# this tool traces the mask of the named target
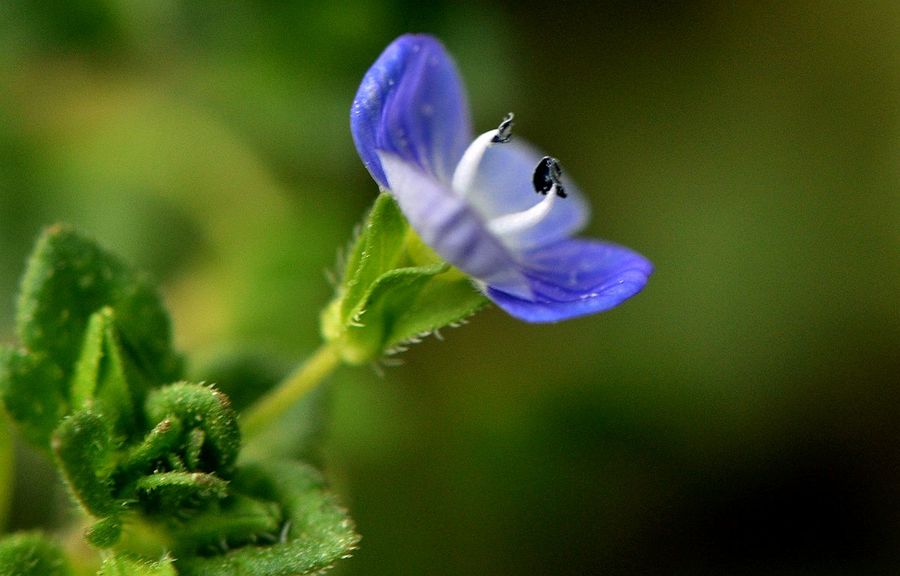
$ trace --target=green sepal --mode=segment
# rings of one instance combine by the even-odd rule
[[[102,415],[90,409],[83,409],[63,419],[52,437],[52,448],[63,477],[73,496],[89,514],[97,518],[102,518],[120,513],[121,505],[113,498],[113,483],[111,478],[114,466],[114,448],[109,427]]]
[[[46,450],[49,449],[49,441],[54,429],[69,410],[69,404],[65,389],[65,379],[62,369],[45,355],[29,353],[24,350],[0,347],[0,394],[11,418],[17,423],[27,439]]]
[[[45,353],[69,374],[81,353],[84,334],[91,314],[106,306],[114,309],[124,345],[135,364],[154,381],[163,382],[178,379],[182,361],[171,349],[169,319],[155,290],[144,277],[135,273],[120,260],[68,226],[58,225],[45,229],[30,257],[20,287],[16,320],[18,337],[27,349]]]
[[[445,326],[460,322],[484,306],[488,300],[475,289],[467,277],[439,258],[409,227],[394,199],[387,193],[382,193],[377,200],[360,235],[352,247],[342,281],[335,298],[323,312],[321,319],[323,336],[328,341],[337,343],[345,362],[359,364],[376,359]]]
[[[182,457],[191,470],[214,472],[226,478],[233,467],[240,448],[240,434],[235,413],[231,407],[228,397],[213,388],[198,384],[180,382],[151,391],[146,400],[145,410],[148,421],[155,422],[177,418],[184,429],[182,449]],[[202,430],[202,435],[194,434],[192,430]],[[191,466],[193,459],[196,466]]]
[[[330,493],[326,491],[321,476],[308,466],[292,462],[268,462],[242,466],[232,481],[233,491],[258,499],[278,502],[284,511],[284,518],[275,543],[261,541],[257,544],[245,545],[216,556],[188,555],[177,559],[180,576],[278,576],[316,574],[352,552],[358,541],[352,522]]]
[[[97,576],[178,576],[171,558],[165,557],[158,561],[148,561],[127,553],[118,552],[105,557]]]
[[[396,317],[384,345],[389,351],[408,342],[414,342],[421,337],[431,334],[443,327],[458,325],[489,304],[488,299],[474,288],[470,280],[454,270],[436,275],[419,291],[416,299],[408,304]]]
[[[351,319],[340,332],[339,339],[342,356],[348,363],[360,364],[403,349],[404,344],[411,343],[447,325],[453,325],[464,320],[487,304],[485,297],[474,289],[468,280],[459,276],[445,262],[432,265],[391,270],[380,276],[357,306]]]
[[[0,539],[0,576],[71,576],[72,570],[60,547],[40,534],[32,532],[13,534]]]
[[[396,202],[390,194],[382,193],[377,198],[358,237],[351,248],[346,264],[344,279],[341,288],[340,320],[343,324],[349,321],[358,305],[363,299],[373,283],[384,273],[398,267],[403,255],[404,244],[409,227]]]

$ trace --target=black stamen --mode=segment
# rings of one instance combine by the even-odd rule
[[[514,113],[509,112],[498,127],[498,133],[491,140],[492,143],[506,143],[510,141],[513,125]]]
[[[555,188],[555,193],[562,198],[568,197],[561,182],[562,170],[558,160],[552,157],[546,156],[540,160],[535,169],[533,175],[533,186],[536,193],[545,195]]]

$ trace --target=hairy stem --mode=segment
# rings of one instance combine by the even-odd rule
[[[258,400],[241,415],[240,426],[244,438],[248,439],[263,431],[266,427],[275,421],[338,366],[341,360],[339,352],[334,345],[324,344],[296,370],[278,385]]]

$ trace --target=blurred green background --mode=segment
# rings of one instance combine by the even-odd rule
[[[559,158],[594,202],[590,234],[635,247],[658,268],[644,293],[607,314],[549,326],[524,325],[493,309],[413,349],[381,378],[373,370],[344,368],[331,381],[332,415],[324,451],[328,473],[364,534],[360,551],[338,568],[341,575],[885,574],[900,570],[900,30],[898,2],[661,2],[320,2],[143,0],[5,0],[0,8],[0,341],[12,340],[13,295],[30,245],[42,224],[71,221],[159,279],[174,315],[178,345],[196,359],[239,348],[294,363],[317,346],[317,314],[331,294],[324,275],[377,191],[354,151],[348,128],[349,103],[366,68],[395,36],[410,30],[440,35],[465,75],[477,129],[488,130],[510,109],[517,113],[517,132]],[[10,526],[33,527],[66,506],[38,495],[50,473],[40,459],[19,449]]]

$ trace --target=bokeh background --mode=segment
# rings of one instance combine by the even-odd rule
[[[232,349],[294,363],[317,346],[317,314],[331,294],[324,275],[377,191],[355,154],[348,128],[348,108],[365,69],[395,36],[411,30],[440,35],[466,78],[476,126],[489,130],[509,110],[517,112],[517,133],[557,156],[592,199],[595,216],[588,232],[636,248],[654,260],[657,270],[645,292],[610,313],[550,326],[523,325],[492,309],[403,355],[406,364],[385,371],[343,368],[330,382],[331,418],[325,430],[324,464],[364,537],[359,553],[339,567],[340,575],[888,574],[900,570],[900,43],[900,4],[893,1],[737,2],[624,0],[582,3],[405,1],[317,2],[146,0],[4,1],[0,7],[0,340],[12,340],[13,293],[31,243],[42,225],[61,220],[74,223],[160,280],[173,314],[178,345],[198,361]],[[12,472],[15,479],[8,527],[29,527],[55,516],[64,505],[39,495],[53,479],[43,461],[20,448]]]

